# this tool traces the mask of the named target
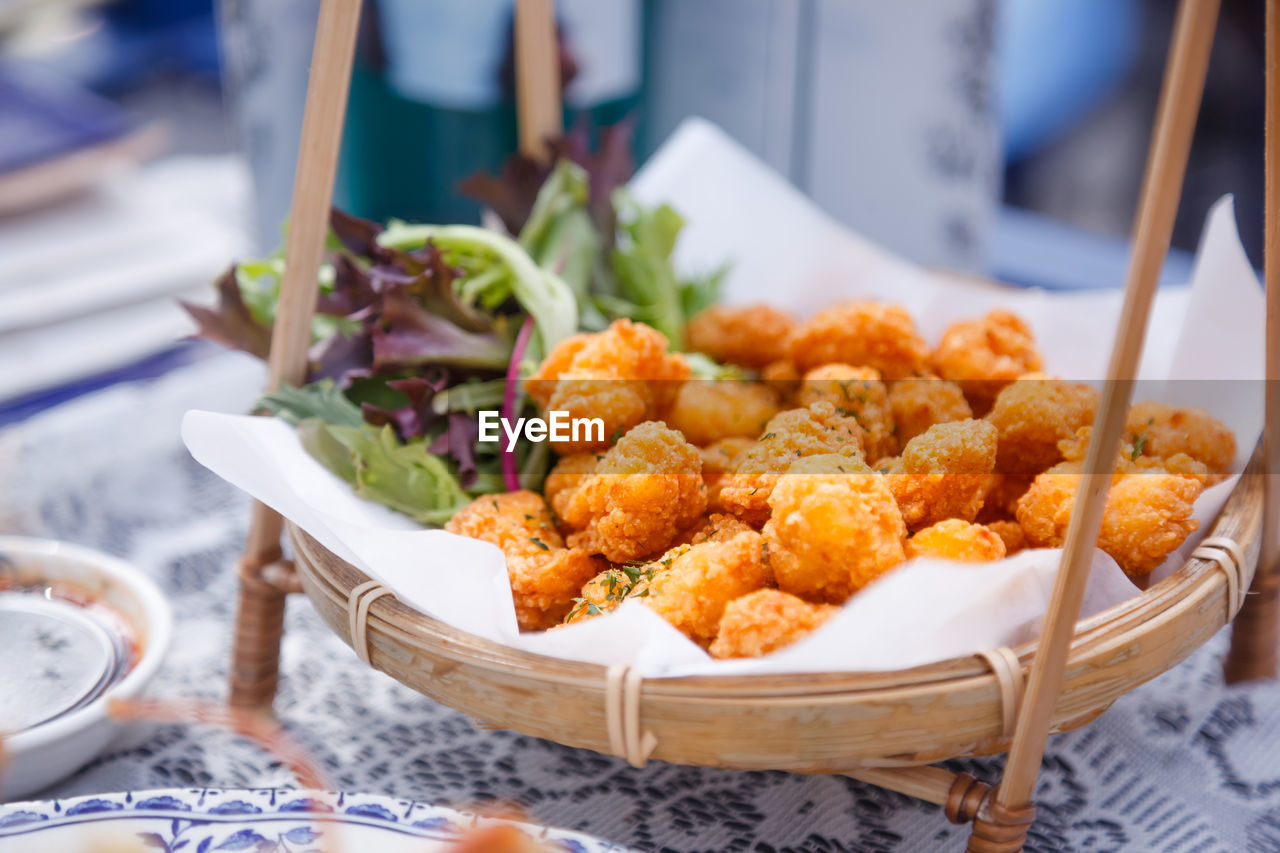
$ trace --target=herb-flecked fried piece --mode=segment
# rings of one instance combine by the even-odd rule
[[[598,573],[605,565],[582,549],[566,548],[543,498],[530,490],[479,497],[455,514],[444,527],[449,532],[482,540],[498,546],[504,553],[518,620],[521,630],[540,630],[558,623],[572,606],[572,601],[584,582]]]
[[[712,656],[718,658],[737,658],[761,656],[793,643],[812,632],[838,611],[838,607],[827,604],[814,604],[777,589],[761,589],[734,600],[726,606],[716,637],[709,650]]]

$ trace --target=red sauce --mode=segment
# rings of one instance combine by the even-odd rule
[[[107,630],[120,637],[128,651],[127,670],[131,670],[138,662],[142,652],[141,641],[133,625],[118,610],[102,600],[91,590],[73,582],[61,580],[25,579],[10,575],[0,575],[0,592],[14,592],[38,595],[84,608]]]

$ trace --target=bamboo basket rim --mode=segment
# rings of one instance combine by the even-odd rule
[[[946,684],[973,678],[995,680],[989,666],[974,654],[893,670],[847,670],[823,672],[729,675],[652,676],[644,679],[645,696],[733,701],[767,697],[774,702],[791,698],[811,704],[819,697],[914,687],[930,692]],[[399,641],[432,641],[437,654],[493,673],[540,678],[562,684],[596,688],[604,679],[608,666],[520,650],[458,629],[389,595],[369,611],[367,633],[380,632]],[[1157,619],[1173,617],[1182,605],[1206,606],[1210,600],[1225,599],[1228,587],[1224,575],[1214,562],[1193,555],[1167,578],[1124,601],[1076,623],[1069,657],[1120,647]],[[1241,589],[1248,589],[1257,558],[1262,511],[1263,474],[1260,454],[1256,453],[1219,513],[1207,527],[1206,539],[1230,531],[1245,557]],[[303,585],[309,597],[322,593],[346,610],[350,590],[369,577],[331,552],[291,521],[286,523],[300,571],[311,583]],[[312,565],[318,553],[343,566],[352,579],[328,577]],[[1034,654],[1039,639],[1030,639],[1011,648],[1025,668]],[[1234,618],[1238,605],[1224,601],[1225,624]]]

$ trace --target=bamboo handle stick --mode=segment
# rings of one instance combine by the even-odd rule
[[[1178,12],[1135,226],[1134,245],[1121,318],[1085,463],[1085,473],[1077,494],[1049,610],[1032,663],[1024,706],[1019,716],[1007,765],[995,798],[1001,806],[1012,810],[1030,804],[1089,572],[1144,341],[1148,317],[1171,236],[1205,79],[1220,0],[1182,0]]]
[[[322,0],[314,45],[291,202],[283,278],[268,363],[267,391],[277,390],[282,383],[301,384],[305,378],[311,335],[311,322],[317,300],[319,267],[322,261],[354,55],[361,4],[359,0]],[[243,707],[269,705],[275,690],[284,596],[255,576],[263,567],[280,558],[281,517],[265,505],[254,503],[241,570],[242,578],[231,674],[231,703]]]
[[[318,295],[318,275],[323,256],[360,14],[360,0],[322,0],[315,41],[291,201],[289,225],[285,250],[285,265],[269,357],[267,391],[277,390],[282,383],[301,384],[305,378],[312,320]],[[280,540],[282,522],[278,515],[265,507],[254,507],[245,556],[270,559]]]
[[[562,111],[560,91],[559,57],[554,6],[554,0],[517,0],[515,12],[515,43],[517,112],[520,152],[534,159],[543,159],[547,154],[547,141],[562,131]]]
[[[1228,683],[1263,678],[1274,678],[1277,674],[1277,647],[1280,643],[1280,449],[1280,0],[1268,0],[1266,10],[1265,192],[1264,239],[1264,276],[1266,287],[1266,336],[1265,411],[1262,444],[1264,467],[1264,511],[1259,558],[1251,592],[1233,626],[1231,647],[1224,670]]]

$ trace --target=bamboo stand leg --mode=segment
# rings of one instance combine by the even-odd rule
[[[318,272],[322,261],[360,12],[360,0],[322,0],[314,47],[291,203],[290,223],[286,244],[286,265],[271,345],[267,391],[278,389],[282,383],[301,384],[305,378],[311,326],[318,290]],[[281,561],[282,518],[264,505],[254,504],[244,558],[240,564],[240,590],[230,678],[230,703],[236,707],[268,709],[276,691],[285,594],[297,584]]]
[[[1251,590],[1233,624],[1231,647],[1224,666],[1225,681],[1231,683],[1277,676],[1277,647],[1280,643],[1280,473],[1280,172],[1280,72],[1280,0],[1267,0],[1266,17],[1265,212],[1264,258],[1267,307],[1265,414],[1262,444],[1264,464],[1264,514],[1259,558]]]
[[[1002,782],[975,820],[968,848],[973,853],[1010,853],[1021,849],[1034,815],[1034,788],[1057,701],[1098,535],[1144,341],[1150,309],[1169,244],[1205,78],[1220,0],[1182,0],[1179,7],[1134,232],[1134,247],[1122,311],[1107,376],[1066,537],[1064,551],[1047,616],[1038,643]]]

